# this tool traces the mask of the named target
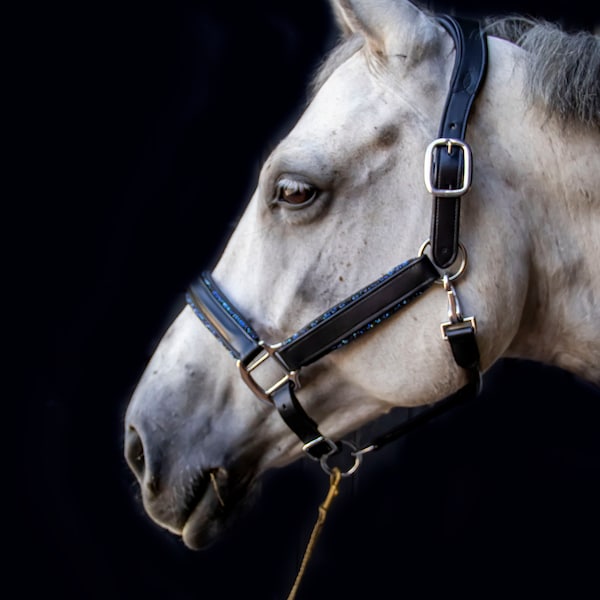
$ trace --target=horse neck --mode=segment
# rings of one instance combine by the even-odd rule
[[[519,331],[509,349],[509,354],[529,358],[558,366],[600,385],[600,177],[597,166],[598,131],[552,123],[545,119],[536,144],[537,148],[547,147],[547,151],[538,153],[542,176],[536,184],[541,187],[535,197],[523,199],[528,214],[525,220],[529,237],[530,279]]]

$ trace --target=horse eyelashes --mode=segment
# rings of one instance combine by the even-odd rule
[[[306,206],[313,202],[316,198],[318,194],[318,189],[314,186],[305,182],[284,178],[277,182],[276,189],[276,200],[287,205],[294,208],[298,208]]]

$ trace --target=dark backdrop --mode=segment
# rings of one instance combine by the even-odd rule
[[[26,258],[11,296],[17,299],[14,323],[28,322],[16,351],[21,369],[7,375],[18,382],[19,395],[7,398],[19,417],[5,425],[12,443],[9,464],[18,467],[5,478],[5,496],[17,506],[5,514],[11,535],[9,575],[15,575],[16,598],[50,593],[65,599],[194,599],[220,597],[285,598],[327,483],[317,468],[303,462],[266,476],[260,503],[212,549],[199,553],[187,550],[177,538],[156,528],[142,513],[135,485],[122,456],[122,417],[129,396],[164,328],[180,307],[187,280],[212,261],[250,193],[261,161],[301,108],[309,75],[333,40],[330,15],[324,1],[283,2],[258,0],[232,6],[212,2],[128,3],[36,8],[7,23],[18,28],[9,52],[17,101],[11,121],[17,133],[10,154],[22,159],[11,198],[17,219],[7,219],[6,234],[12,236],[12,223],[24,225],[18,236]],[[597,587],[600,490],[599,393],[566,373],[519,361],[501,362],[487,377],[484,395],[476,402],[433,423],[379,454],[343,491],[324,532],[301,592],[304,599],[330,596],[432,598],[444,594],[489,598],[525,589],[531,596],[566,588],[570,597],[588,597],[576,590]],[[558,20],[568,27],[589,27],[598,22],[597,8],[586,2],[484,3],[429,3],[430,8],[474,15],[521,10]]]

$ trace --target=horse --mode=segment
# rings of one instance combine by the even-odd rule
[[[161,339],[133,393],[125,414],[125,457],[139,483],[143,505],[150,518],[197,550],[218,540],[267,470],[283,467],[305,456],[315,459],[328,474],[340,472],[334,457],[346,453],[342,476],[350,476],[367,454],[386,441],[382,438],[357,449],[346,436],[398,407],[436,408],[449,399],[478,393],[481,376],[503,357],[517,357],[559,367],[596,386],[600,383],[600,176],[597,161],[600,144],[600,38],[589,33],[565,33],[554,25],[520,18],[489,20],[481,35],[453,33],[453,25],[405,0],[330,0],[342,38],[317,71],[304,113],[264,162],[254,192],[213,269],[190,287],[188,302]],[[459,106],[459,128],[451,106]],[[457,60],[467,54],[466,72]],[[449,168],[450,178],[437,176]]]

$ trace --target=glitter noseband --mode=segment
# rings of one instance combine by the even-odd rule
[[[417,256],[396,267],[369,285],[329,309],[281,343],[270,345],[262,341],[243,315],[218,287],[208,271],[190,285],[186,298],[193,311],[234,357],[242,379],[260,400],[274,406],[286,423],[303,442],[303,449],[309,457],[320,461],[323,468],[329,473],[328,458],[350,448],[354,463],[343,475],[348,475],[355,471],[365,453],[378,449],[418,425],[477,393],[480,387],[479,354],[475,336],[475,317],[463,317],[453,283],[466,268],[466,252],[458,237],[460,198],[468,191],[471,181],[471,152],[464,140],[469,110],[485,72],[487,53],[485,36],[475,22],[443,16],[438,19],[454,39],[456,50],[455,66],[438,137],[427,148],[425,160],[425,184],[433,199],[431,238],[424,243]],[[455,361],[468,373],[469,383],[456,393],[359,449],[346,440],[336,442],[321,434],[316,424],[305,412],[293,391],[300,387],[299,370],[330,352],[346,345],[391,316],[436,283],[442,283],[447,294],[449,321],[441,325],[443,338],[449,341]],[[281,370],[281,377],[267,387],[258,383],[251,373],[269,359]],[[462,256],[462,260],[457,272],[450,275],[449,270]],[[431,259],[425,252],[430,247]]]

